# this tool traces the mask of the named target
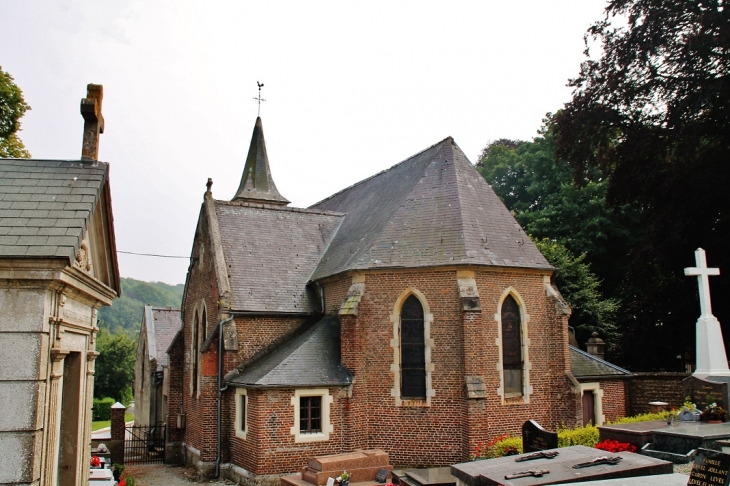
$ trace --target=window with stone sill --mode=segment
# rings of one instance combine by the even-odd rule
[[[431,376],[433,368],[430,358],[433,345],[433,341],[429,334],[433,318],[424,295],[416,289],[409,286],[396,301],[391,320],[393,327],[393,338],[390,343],[394,353],[393,363],[391,369],[394,384],[391,394],[395,399],[396,406],[405,407],[429,407],[431,398],[436,394],[431,385]]]
[[[496,343],[499,349],[499,355],[500,387],[498,391],[504,405],[514,405],[530,403],[530,397],[532,390],[530,383],[529,339],[527,335],[527,325],[529,321],[529,316],[525,311],[524,303],[515,289],[510,286],[503,294],[495,319],[498,325],[498,337]]]
[[[247,390],[243,388],[236,388],[236,407],[235,424],[236,436],[245,440],[247,436],[247,427],[248,401]]]
[[[333,398],[330,394],[328,389],[300,389],[295,391],[291,401],[294,409],[294,423],[289,432],[295,437],[295,443],[308,442],[325,441],[329,439],[329,434],[333,432],[333,427],[330,420],[330,406],[333,402]]]

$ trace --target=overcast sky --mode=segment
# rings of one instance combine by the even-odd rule
[[[25,115],[20,136],[34,158],[73,159],[80,158],[83,121],[78,109],[88,83],[103,84],[106,131],[101,137],[99,159],[111,163],[111,182],[117,250],[188,257],[208,176],[213,179],[213,197],[230,201],[238,187],[257,112],[257,81],[264,83],[261,112],[272,173],[279,191],[297,207],[305,207],[395,164],[451,135],[473,163],[487,142],[501,138],[532,139],[546,113],[558,110],[571,96],[566,80],[577,75],[583,57],[583,35],[592,22],[602,19],[605,0],[442,1],[333,2],[311,1],[193,1],[1,0],[0,66],[15,78],[32,110]],[[188,260],[119,255],[120,272],[125,277],[176,284],[185,281]]]

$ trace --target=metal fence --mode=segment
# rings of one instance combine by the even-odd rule
[[[162,423],[152,426],[127,426],[125,436],[124,459],[124,464],[145,464],[164,463],[165,441],[166,424]]]

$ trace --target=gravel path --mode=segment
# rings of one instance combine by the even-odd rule
[[[188,486],[192,483],[220,484],[221,485],[233,485],[237,483],[225,480],[206,480],[198,481],[197,476],[193,469],[186,468],[178,466],[170,466],[157,464],[151,465],[130,465],[126,467],[125,471],[135,478],[137,486]]]

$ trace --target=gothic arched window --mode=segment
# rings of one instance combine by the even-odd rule
[[[191,340],[192,340],[191,345],[192,348],[191,353],[192,368],[191,379],[191,389],[193,394],[197,393],[198,389],[198,369],[199,357],[198,359],[199,351],[199,336],[198,334],[200,321],[197,310],[196,311],[192,327]]]
[[[509,294],[503,302],[501,310],[502,342],[502,364],[504,380],[504,394],[523,394],[523,367],[522,344],[520,309],[515,299]]]
[[[401,397],[405,399],[426,399],[425,337],[424,320],[424,313],[421,302],[412,294],[406,300],[401,310],[401,324],[400,328],[401,336]]]

